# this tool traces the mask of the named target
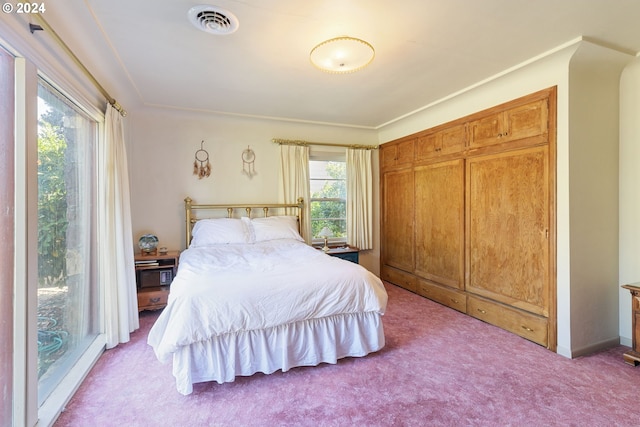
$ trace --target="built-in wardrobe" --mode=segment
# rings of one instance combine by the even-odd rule
[[[383,279],[459,311],[507,330],[555,351],[556,347],[555,238],[555,180],[556,88],[552,87],[430,129],[382,144],[380,150],[382,218],[381,225],[381,274]]]

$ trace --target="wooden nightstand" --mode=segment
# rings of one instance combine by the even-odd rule
[[[170,285],[176,273],[179,256],[179,251],[170,251],[165,254],[135,254],[135,263],[138,307],[139,311],[148,310],[157,310],[165,307],[168,299]]]
[[[326,253],[331,256],[337,257],[358,264],[359,262],[359,249],[355,247],[336,247],[328,249],[330,250],[324,253]],[[322,248],[319,249],[322,250]]]

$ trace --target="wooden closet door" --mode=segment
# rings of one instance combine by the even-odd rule
[[[413,272],[414,264],[414,203],[413,198],[414,178],[413,169],[403,169],[384,173],[382,179],[383,186],[382,209],[382,225],[383,229],[382,240],[382,252],[383,264],[409,272]]]
[[[416,251],[415,273],[422,277],[444,285],[460,289],[464,289],[464,160],[459,159],[452,161],[432,164],[415,168],[415,220],[416,234],[415,241]]]
[[[543,146],[495,155],[468,159],[467,174],[467,267],[466,290],[539,315],[549,316],[549,183],[548,146]]]

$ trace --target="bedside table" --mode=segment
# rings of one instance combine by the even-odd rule
[[[355,247],[335,247],[330,249],[325,253],[331,256],[340,258],[358,264],[359,262],[359,249]],[[322,248],[319,249],[322,250]]]
[[[135,255],[135,264],[138,306],[139,312],[145,310],[157,310],[165,307],[168,299],[170,285],[176,273],[179,256],[179,251],[170,251],[165,254],[149,254],[139,253]]]

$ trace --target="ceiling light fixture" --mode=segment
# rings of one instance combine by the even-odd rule
[[[326,72],[341,74],[354,72],[362,69],[372,62],[375,56],[375,51],[372,45],[365,41],[360,39],[346,36],[342,36],[324,41],[313,48],[310,53],[310,59],[312,64],[319,69]]]

